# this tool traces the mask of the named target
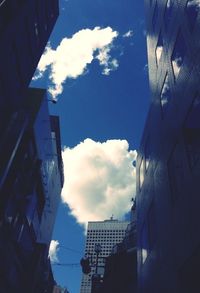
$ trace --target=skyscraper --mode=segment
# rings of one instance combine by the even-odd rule
[[[112,249],[114,245],[121,242],[125,236],[125,232],[127,227],[129,223],[128,221],[119,221],[112,218],[110,220],[91,222],[88,223],[86,243],[85,250],[85,254],[91,256],[94,262],[96,261],[95,244],[100,244],[102,249],[102,250],[99,256],[97,273],[103,276],[104,270],[104,259],[110,254]],[[88,275],[83,275],[81,285],[80,293],[91,293],[91,282],[92,276],[95,272],[95,267],[92,267],[92,272]]]
[[[151,103],[138,155],[137,166],[137,194],[138,236],[138,261],[139,293],[146,292],[150,293],[159,292],[174,292],[179,293],[200,292],[200,285],[198,272],[200,264],[200,216],[199,210],[200,204],[199,192],[200,188],[200,151],[200,72],[200,44],[199,40],[200,28],[200,2],[192,0],[145,0],[147,24],[147,42],[150,86],[152,95]]]
[[[58,4],[58,0],[34,0],[20,1],[15,0],[11,1],[0,1],[0,65],[0,141],[12,115],[20,109],[23,103],[23,99],[27,97],[26,92],[35,71],[40,58],[44,50],[59,13]],[[0,166],[2,154],[0,151]]]

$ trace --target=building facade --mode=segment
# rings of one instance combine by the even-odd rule
[[[102,249],[98,259],[97,274],[103,276],[105,264],[105,258],[110,255],[112,249],[114,245],[121,242],[124,238],[126,229],[129,223],[128,221],[122,221],[114,220],[111,216],[110,220],[91,222],[88,223],[86,242],[85,250],[85,254],[91,258],[94,265],[93,265],[91,273],[88,275],[83,275],[82,278],[80,293],[91,293],[92,285],[92,275],[95,273],[96,267],[95,265],[96,261],[95,244],[100,244]]]
[[[3,265],[0,269],[0,292],[50,292],[54,283],[48,256],[49,246],[57,207],[63,182],[60,146],[59,121],[57,117],[49,117],[46,95],[44,90],[28,88],[30,82],[46,45],[58,15],[58,0],[36,0],[20,1],[14,0],[12,1],[0,1],[0,61],[1,65],[0,72],[0,254]]]
[[[200,292],[200,285],[198,273],[200,262],[200,235],[197,231],[200,227],[200,218],[199,214],[200,200],[199,194],[200,186],[200,150],[200,69],[200,43],[199,39],[200,27],[200,2],[192,0],[145,0],[147,29],[147,37],[149,76],[152,99],[138,155],[137,166],[137,188],[138,242],[138,272],[139,292],[186,293]]]
[[[19,111],[23,103],[23,99],[27,96],[26,91],[35,71],[40,58],[44,50],[53,28],[59,13],[58,4],[58,0],[46,0],[42,1],[38,0],[34,0],[20,1],[15,0],[11,1],[0,1],[0,62],[1,66],[0,71],[0,140],[2,140],[6,128],[13,114]],[[0,167],[2,156],[0,152]]]
[[[125,234],[125,236],[122,242],[114,246],[110,255],[106,258],[105,263],[105,269],[101,287],[97,293],[137,293],[137,257],[136,222],[136,206],[134,201],[131,211],[131,221],[128,225]]]
[[[0,254],[4,266],[1,266],[0,281],[0,285],[4,292],[44,292],[44,288],[48,284],[49,276],[51,270],[48,257],[48,254],[57,207],[60,199],[61,190],[63,183],[63,177],[62,168],[59,169],[60,162],[62,162],[59,142],[59,127],[53,127],[56,119],[58,124],[58,117],[49,117],[48,108],[45,90],[37,89],[29,89],[29,94],[23,107],[21,112],[26,118],[21,129],[22,116],[15,115],[8,126],[9,130],[7,134],[5,143],[7,151],[12,150],[9,160],[6,163],[3,175],[1,179],[0,233]]]

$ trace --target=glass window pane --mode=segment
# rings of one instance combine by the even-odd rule
[[[168,73],[167,73],[165,78],[161,92],[161,98],[160,96],[161,104],[163,112],[165,112],[166,109],[170,100],[171,100],[171,94],[169,82]]]
[[[159,37],[156,49],[156,54],[157,66],[159,62],[162,54],[163,48],[163,40],[162,35],[160,32]]]
[[[145,170],[144,163],[144,159],[142,159],[140,167],[139,180],[140,178],[140,187],[141,189],[144,179],[144,174]]]
[[[186,47],[184,39],[181,33],[179,32],[175,45],[171,59],[174,73],[176,79],[178,75],[181,67],[183,63],[184,57],[186,53]]]
[[[168,0],[166,4],[165,12],[164,16],[164,20],[166,28],[169,26],[172,16],[172,14],[174,2],[173,0]]]
[[[198,13],[200,9],[200,1],[198,0],[188,0],[186,7],[186,12],[188,19],[191,32],[192,31],[194,27],[198,14]]]

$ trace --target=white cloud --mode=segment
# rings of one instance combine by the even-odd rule
[[[105,142],[96,142],[91,139],[85,139],[85,140],[73,148],[66,148],[63,150],[63,154],[65,181],[62,193],[62,198],[63,202],[68,204],[71,210],[72,215],[76,218],[79,223],[85,224],[89,221],[103,220],[110,217],[113,213],[116,218],[122,218],[124,214],[130,210],[130,200],[135,194],[135,168],[132,163],[136,158],[136,151],[128,150],[129,146],[127,140],[108,140]]]
[[[123,36],[125,38],[129,38],[133,36],[133,31],[131,30],[127,31]]]
[[[59,247],[59,242],[56,240],[52,240],[50,244],[49,251],[49,255],[51,262],[58,262],[58,258],[57,254],[59,249],[58,245]]]
[[[108,75],[112,70],[115,70],[118,66],[118,62],[113,60],[110,55],[111,50],[114,39],[118,36],[118,32],[111,29],[111,27],[102,28],[98,27],[93,28],[95,29],[83,29],[74,34],[71,38],[63,38],[59,45],[55,50],[51,48],[49,43],[47,47],[39,62],[36,74],[33,79],[35,80],[42,77],[44,73],[49,66],[50,70],[50,78],[53,84],[49,91],[53,98],[62,93],[63,89],[63,85],[65,81],[69,78],[74,79],[85,73],[88,64],[89,64],[95,59],[99,60],[100,65],[103,67],[103,75],[106,71]]]

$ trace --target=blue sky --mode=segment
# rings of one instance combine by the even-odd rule
[[[65,184],[62,194],[63,201],[60,205],[54,230],[53,239],[59,241],[57,257],[60,263],[79,263],[81,257],[84,253],[84,226],[87,220],[103,220],[113,214],[120,219],[130,209],[130,200],[135,191],[135,170],[132,163],[136,155],[134,151],[138,149],[148,109],[149,101],[145,32],[145,27],[143,1],[123,0],[96,1],[88,0],[60,0],[60,15],[50,39],[49,50],[37,72],[36,77],[40,72],[41,77],[32,82],[32,86],[48,88],[62,88],[61,94],[53,96],[58,100],[57,104],[49,103],[50,113],[60,115],[62,146],[64,150],[63,155],[65,167]],[[69,267],[53,266],[54,275],[56,280],[59,284],[68,288],[71,293],[78,293],[80,289],[81,271],[79,266]],[[67,71],[69,76],[63,77]],[[82,62],[82,68],[78,67]],[[55,79],[50,78],[53,74]],[[74,249],[73,251],[64,248]]]

